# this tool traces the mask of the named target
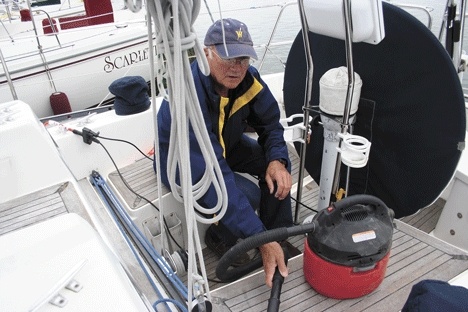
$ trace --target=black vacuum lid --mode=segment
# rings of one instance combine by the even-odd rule
[[[354,195],[336,203],[329,207],[320,211],[314,216],[313,221],[316,225],[316,230],[312,233],[308,233],[307,242],[312,251],[322,258],[330,262],[341,265],[347,266],[364,268],[373,265],[387,255],[391,247],[393,231],[393,211],[389,210],[382,201],[372,196],[366,195]]]

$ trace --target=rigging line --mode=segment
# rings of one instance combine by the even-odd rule
[[[289,4],[289,2],[285,2],[287,3],[282,3],[266,5],[255,6],[241,7],[230,9],[226,9],[222,10],[224,13],[229,12],[234,12],[251,10],[262,9],[278,7],[282,7],[287,4]],[[213,13],[218,13],[221,11],[217,10],[219,11],[213,11]],[[200,13],[200,15],[206,14],[204,13]]]
[[[31,19],[33,26],[37,42],[38,53],[39,53],[41,60],[46,72],[48,79],[49,77],[49,82],[54,92],[58,92],[57,91],[55,84],[53,80],[52,74],[50,70],[49,65],[44,54],[41,43],[39,39],[35,22],[34,18]],[[30,1],[26,1],[30,12],[32,11]]]
[[[222,36],[223,40],[223,44],[225,51],[227,57],[229,57],[229,51],[228,53],[225,37],[225,31],[223,19],[221,7],[220,2],[220,0],[217,1],[218,5],[219,14],[221,22]]]
[[[209,15],[212,22],[213,24],[215,21],[211,12],[208,4],[206,0],[204,0],[205,6],[207,10]]]
[[[213,223],[222,218],[227,208],[227,192],[221,170],[212,146],[203,142],[209,142],[209,137],[201,110],[195,88],[188,58],[187,49],[194,48],[200,68],[204,75],[209,75],[209,68],[203,50],[193,29],[192,19],[198,15],[200,1],[184,1],[148,1],[147,7],[151,17],[154,21],[156,36],[157,63],[158,67],[156,82],[161,83],[165,78],[167,83],[167,90],[163,88],[159,89],[169,103],[173,120],[171,126],[171,136],[167,166],[170,185],[174,198],[184,204],[187,220],[189,265],[188,272],[188,284],[195,287],[200,277],[194,275],[197,256],[200,263],[204,280],[206,281],[206,271],[199,238],[197,221],[204,223]],[[200,181],[192,185],[189,154],[188,127],[189,123],[192,127],[193,132],[200,146],[206,165],[206,169]],[[196,202],[208,189],[209,185],[213,185],[218,199],[216,206],[209,208],[202,207]],[[180,169],[182,179],[179,186],[175,178]],[[208,282],[205,282],[208,300],[211,300]],[[157,127],[157,118],[155,118],[155,140],[158,140]],[[216,215],[214,218],[206,218],[202,215]],[[189,298],[194,289],[189,286]],[[152,62],[152,73],[155,72]],[[191,309],[192,302],[188,302]],[[194,207],[199,212],[195,213]],[[157,161],[159,166],[159,157]]]
[[[133,12],[138,12],[142,7],[143,0],[124,0],[124,2],[125,6]]]
[[[154,68],[155,60],[155,53],[149,53],[150,71],[150,81],[151,99],[153,120],[157,120],[156,96],[157,90],[165,89],[163,85],[164,81],[158,81],[155,89],[153,88],[154,84],[157,80],[156,79]],[[156,150],[157,145],[159,148],[159,140],[157,124],[155,122],[154,135],[155,133],[154,139],[155,141],[153,146],[154,150],[154,159],[156,171],[157,187],[158,198],[162,198],[162,187],[161,189],[162,182],[160,170],[160,161],[159,154]],[[148,46],[151,51],[158,47],[154,43],[155,36],[153,34],[153,25],[155,29],[154,33],[157,33],[156,29],[157,25],[152,22],[152,17],[150,12],[151,1],[146,5],[147,27]],[[162,244],[162,248],[167,248],[167,244],[166,233],[173,237],[168,227],[161,224],[163,218],[159,218],[161,232]],[[162,201],[160,201],[161,210],[160,214],[164,216],[164,205]]]

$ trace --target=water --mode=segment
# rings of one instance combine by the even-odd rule
[[[253,40],[257,54],[261,58],[265,51],[264,47],[259,45],[265,45],[270,37],[272,31],[281,8],[286,2],[281,2],[281,0],[220,0],[221,10],[221,16],[217,0],[206,0],[211,11],[214,20],[221,18],[234,18],[246,23]],[[295,37],[301,28],[298,9],[297,5],[291,5],[286,7],[278,25],[276,33],[273,39],[273,42],[293,41]],[[262,74],[274,73],[284,69],[282,62],[285,62],[289,51],[288,45],[271,47],[271,51],[275,54],[269,53],[261,70]],[[212,24],[210,16],[202,1],[202,6],[200,13],[194,26],[197,32],[198,37],[203,39],[208,27]],[[258,68],[259,64],[258,62],[253,65]],[[278,58],[282,59],[279,62]]]
[[[220,15],[217,0],[205,0],[210,10],[214,20],[228,17],[237,19],[245,22],[249,28],[257,53],[260,57],[264,54],[265,49],[263,45],[267,43],[269,39],[276,20],[282,8],[287,2],[282,2],[278,0],[220,0],[220,3],[222,15]],[[273,42],[291,41],[295,38],[301,27],[297,5],[291,5],[286,7],[279,22]],[[430,7],[433,20],[431,30],[438,38],[442,23],[442,19],[444,12],[446,1],[444,0],[433,1],[429,0],[413,0],[393,1],[390,3],[397,4],[405,4],[426,7]],[[283,69],[282,62],[285,62],[289,51],[287,46],[275,46],[271,48],[273,53],[268,53],[260,73],[265,74],[277,72]],[[204,36],[208,28],[212,23],[210,15],[207,10],[204,2],[202,0],[202,7],[199,15],[194,25],[199,38],[203,41]],[[412,9],[406,9],[411,13],[427,25],[428,21],[427,15],[420,10]],[[464,46],[467,46],[468,38],[464,42]],[[253,65],[259,67],[259,62]],[[467,78],[464,84],[468,84]]]

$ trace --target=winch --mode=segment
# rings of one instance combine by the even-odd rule
[[[320,211],[314,216],[315,230],[308,233],[304,249],[304,263],[303,268],[305,279],[319,294],[338,299],[356,298],[369,293],[378,287],[384,278],[389,258],[392,241],[394,213],[378,198],[365,195],[356,195],[349,198],[335,203],[329,207]]]

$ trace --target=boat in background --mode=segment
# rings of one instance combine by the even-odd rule
[[[80,6],[69,10],[57,11],[53,15],[41,10],[44,14],[34,14],[37,10],[32,7],[29,21],[2,22],[2,35],[0,43],[0,102],[17,99],[27,102],[38,117],[43,117],[77,111],[95,106],[112,97],[107,88],[115,80],[126,75],[139,75],[149,81],[148,59],[149,53],[147,34],[147,22],[144,10],[137,14],[130,12],[122,3],[112,4],[110,0],[100,1],[85,0]]]
[[[121,310],[130,311],[189,311],[193,307],[201,311],[264,311],[273,293],[264,283],[264,274],[262,269],[233,280],[219,280],[217,257],[202,244],[208,223],[194,221],[192,202],[181,201],[164,186],[154,172],[155,114],[163,97],[152,94],[152,108],[136,114],[118,115],[110,108],[92,109],[53,116],[40,117],[34,110],[34,105],[20,100],[0,102],[0,143],[0,249],[7,251],[0,256],[0,306],[9,311],[55,311],[59,305],[65,311]],[[413,286],[422,280],[435,279],[468,288],[468,252],[465,234],[468,157],[463,151],[466,126],[462,117],[456,117],[434,129],[441,132],[456,130],[458,137],[435,140],[434,145],[455,140],[460,145],[449,147],[452,161],[443,171],[444,177],[435,169],[431,178],[441,193],[448,175],[452,175],[452,187],[445,190],[449,215],[441,218],[454,221],[436,223],[442,232],[461,239],[461,244],[447,237],[422,232],[416,222],[413,227],[396,218],[386,276],[377,290],[361,297],[343,300],[327,297],[314,290],[304,279],[305,262],[302,254],[289,259],[290,272],[281,288],[281,311],[400,311]],[[322,200],[321,180],[314,178],[316,167],[303,164],[311,159],[303,156],[300,146],[309,141],[309,128],[313,128],[312,141],[324,123],[315,118],[310,122],[291,123],[291,112],[302,108],[304,100],[291,101],[291,95],[305,96],[306,82],[303,76],[304,37],[314,39],[309,48],[326,55],[315,61],[317,72],[329,65],[327,59],[343,52],[346,41],[320,37],[321,30],[310,31],[306,37],[294,32],[285,71],[262,76],[280,105],[292,165],[293,185],[291,192],[293,209],[299,227],[310,218]],[[385,32],[394,49],[408,48],[407,41],[398,43],[400,26],[431,39],[430,47],[436,49],[435,61],[445,61],[443,72],[450,74],[450,96],[443,100],[450,114],[465,113],[458,73],[437,40],[419,23],[391,4],[383,3],[383,16],[397,17]],[[397,149],[399,140],[393,140],[395,128],[383,133],[393,138],[368,137],[372,144],[369,160],[373,168],[404,164],[406,155]],[[393,67],[383,73],[376,70],[369,76],[362,64],[375,61],[362,42],[353,47],[356,68],[362,69],[365,84],[371,85],[398,71],[402,60],[387,52],[386,58]],[[409,116],[413,132],[397,136],[411,139],[414,133],[421,134],[426,130],[414,116]],[[385,142],[384,153],[394,157],[386,163],[375,165],[380,142]],[[424,214],[426,207],[401,207],[397,201],[395,209],[416,215]],[[301,234],[287,239],[303,252],[306,247],[305,236]],[[377,120],[376,133],[380,126],[405,114],[393,113]],[[386,89],[382,92],[403,92],[416,87],[406,79],[398,90]],[[307,7],[313,12],[318,2],[330,4],[333,0],[306,0]],[[374,182],[381,195],[387,195],[386,179],[381,184]],[[431,86],[440,88],[441,84],[428,68]],[[412,144],[430,154],[435,151],[416,140]],[[438,115],[424,102],[418,102],[428,110],[422,114]],[[421,203],[434,200],[432,191]],[[357,236],[372,240],[372,232]],[[326,18],[324,22],[333,21],[332,28],[336,29],[336,19]],[[182,138],[178,142],[179,149],[187,147]],[[231,17],[241,19],[242,15],[231,11]],[[315,84],[311,91],[315,95],[319,89]],[[183,94],[182,89],[175,88],[176,95]],[[317,111],[319,107],[314,106],[306,111]],[[367,53],[362,63],[360,53]],[[405,167],[410,172],[417,165]],[[365,112],[369,105],[358,108]],[[341,0],[333,2],[341,8]],[[81,90],[83,99],[87,90]],[[384,60],[379,53],[377,60]],[[311,120],[302,114],[303,120]]]
[[[53,17],[65,16],[73,14],[84,13],[83,0],[66,0],[62,2],[61,0],[32,0],[28,2],[25,0],[19,1],[4,1],[0,4],[1,22],[5,24],[13,24],[13,23],[29,21],[32,17],[32,16],[44,18],[48,16]],[[29,28],[32,32],[32,25],[22,25],[25,30]],[[0,32],[1,36],[5,35],[5,27]],[[29,8],[29,3],[32,10],[32,13]],[[6,30],[12,30],[11,28]]]

